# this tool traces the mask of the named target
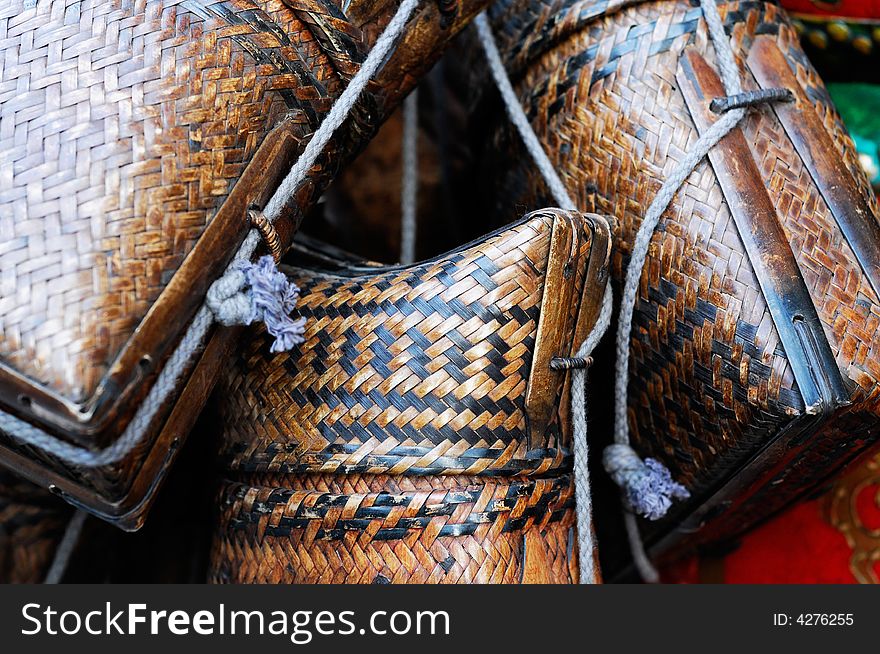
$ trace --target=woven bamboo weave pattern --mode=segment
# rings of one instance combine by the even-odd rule
[[[215,583],[521,583],[525,556],[535,556],[528,548],[539,548],[548,583],[570,583],[577,578],[573,536],[573,490],[568,476],[541,480],[478,480],[466,477],[396,477],[384,475],[305,475],[283,477],[284,486],[253,486],[227,482],[221,496],[221,527],[214,540],[210,577]],[[540,534],[540,538],[526,540],[526,533]]]
[[[307,472],[499,475],[539,474],[571,465],[570,424],[562,397],[568,373],[550,371],[547,359],[536,365],[532,359],[549,351],[555,356],[570,356],[585,315],[596,305],[602,286],[591,275],[590,261],[602,269],[607,258],[607,225],[563,212],[542,211],[477,242],[436,259],[409,267],[353,269],[343,273],[291,268],[286,271],[302,290],[296,314],[306,317],[306,343],[288,353],[270,354],[265,331],[256,328],[220,382],[224,465],[237,472]],[[540,337],[541,307],[550,286],[554,302],[565,308],[557,323],[547,311],[547,336]],[[530,383],[539,399],[528,400]],[[543,339],[556,341],[542,347]]]
[[[806,409],[758,281],[711,165],[703,161],[680,189],[654,236],[635,309],[629,389],[630,428],[637,450],[665,462],[700,502]],[[715,57],[698,4],[687,2],[632,2],[501,0],[490,11],[503,54],[528,115],[581,209],[612,214],[620,220],[613,274],[619,280],[641,216],[659,186],[698,136],[676,76],[685,47],[692,46],[714,67]],[[752,111],[740,126],[777,213],[794,256],[839,368],[858,388],[848,434],[833,426],[812,433],[795,461],[773,472],[747,512],[750,522],[775,509],[846,461],[877,436],[880,308],[878,298],[812,176],[771,106]],[[815,112],[867,207],[877,216],[877,205],[859,168],[853,146],[783,12],[770,2],[718,2],[719,10],[739,61],[746,89],[757,86],[744,61],[757,37],[773,40],[811,105],[802,109]],[[487,152],[503,153],[503,159],[489,155],[487,169],[508,170],[495,178],[492,196],[503,207],[542,201],[545,192],[539,179],[522,165],[518,137],[499,121]],[[729,519],[728,532],[746,527],[740,512]]]
[[[78,402],[88,397],[125,340],[191,248],[270,127],[291,110],[308,126],[333,102],[328,90],[338,85],[318,44],[282,3],[184,1],[40,2],[28,9],[19,0],[4,0],[0,13],[3,26],[0,47],[5,52],[1,98],[5,129],[0,146],[4,163],[11,167],[0,188],[0,199],[7,237],[2,263],[4,273],[2,354],[4,361]]]

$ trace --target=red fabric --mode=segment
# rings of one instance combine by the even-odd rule
[[[876,452],[852,464],[835,482],[822,498],[797,504],[778,516],[743,536],[738,547],[723,558],[693,557],[662,569],[662,580],[667,583],[725,582],[730,583],[876,583],[880,578],[880,452]]]
[[[855,583],[855,579],[849,568],[849,561],[852,553],[843,535],[823,519],[818,501],[811,501],[796,505],[788,511],[746,535],[739,548],[726,557],[724,564],[726,583]]]
[[[780,4],[793,14],[798,14],[835,17],[842,18],[865,19],[880,18],[880,0],[843,0],[839,2],[823,2],[819,0],[781,0]]]
[[[798,505],[744,536],[739,547],[714,566],[721,569],[724,583],[741,584],[840,583],[849,584],[857,582],[848,565],[852,552],[843,535],[823,519],[818,501],[810,501]],[[688,584],[723,580],[705,578],[700,569],[700,559],[694,556],[667,566],[660,571],[663,583],[680,583]],[[879,488],[873,487],[862,492],[857,499],[861,515],[870,517],[865,523],[870,526],[880,525],[880,508],[875,500]]]

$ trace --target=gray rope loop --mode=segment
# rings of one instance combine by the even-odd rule
[[[603,453],[603,465],[606,471],[622,490],[626,505],[635,513],[651,520],[662,518],[671,507],[673,499],[687,499],[690,495],[686,488],[673,480],[668,469],[655,459],[650,458],[642,460],[630,445],[617,443],[606,447]]]
[[[211,285],[206,295],[206,304],[220,324],[225,326],[242,325],[249,325],[253,322],[255,312],[252,298],[244,292],[248,285],[247,276],[241,267],[233,267],[227,271]]]

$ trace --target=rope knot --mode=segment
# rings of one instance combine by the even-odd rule
[[[220,323],[226,326],[239,325],[249,325],[257,321],[264,322],[267,331],[276,338],[270,349],[273,353],[286,351],[304,342],[304,332],[305,318],[291,319],[290,314],[294,309],[299,298],[299,288],[288,280],[277,268],[272,256],[263,256],[255,263],[239,261],[209,287],[205,302]]]
[[[672,505],[672,499],[687,499],[690,495],[686,488],[672,479],[670,471],[660,462],[652,458],[642,460],[629,445],[614,444],[605,448],[603,455],[604,468],[623,492],[625,501],[633,512],[651,520],[657,520],[665,516]]]

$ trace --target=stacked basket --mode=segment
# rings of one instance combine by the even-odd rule
[[[595,319],[607,270],[610,232],[601,217],[544,209],[473,244],[410,267],[342,266],[335,270],[299,267],[285,270],[302,290],[297,310],[306,320],[305,343],[290,352],[271,354],[267,333],[258,329],[235,357],[220,384],[223,438],[221,457],[229,479],[222,490],[220,523],[211,560],[214,581],[377,583],[571,582],[577,579],[576,567],[567,372],[551,367],[553,357],[572,355]]]

